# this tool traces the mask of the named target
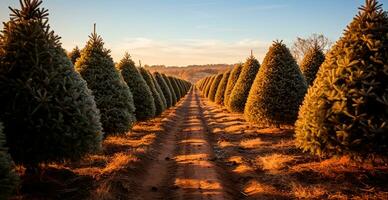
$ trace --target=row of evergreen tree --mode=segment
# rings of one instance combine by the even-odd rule
[[[111,134],[122,134],[130,131],[135,120],[146,120],[161,114],[164,110],[174,105],[187,93],[191,86],[189,82],[180,79],[156,72],[152,74],[144,68],[137,68],[128,54],[115,66],[109,50],[105,48],[102,38],[93,31],[85,47],[77,54],[72,54],[69,59],[61,45],[59,38],[49,27],[47,10],[41,7],[42,0],[22,0],[20,9],[11,9],[11,19],[4,24],[4,29],[0,35],[0,119],[2,123],[0,127],[0,199],[4,199],[14,190],[18,179],[13,168],[13,162],[24,165],[29,173],[37,170],[40,163],[57,162],[80,159],[85,154],[94,152],[99,150],[104,136]]]
[[[265,57],[262,65],[251,55],[244,64],[238,64],[230,71],[205,78],[195,83],[204,96],[217,103],[225,106],[229,111],[243,113],[246,120],[263,127],[286,125],[295,125],[295,135],[297,145],[304,150],[323,157],[337,155],[348,155],[354,159],[361,160],[379,157],[386,158],[388,150],[388,15],[376,0],[366,0],[366,4],[360,8],[359,13],[347,27],[343,35],[332,48],[326,56],[319,48],[312,47],[305,56],[299,67],[286,46],[281,42],[277,41],[273,43]]]

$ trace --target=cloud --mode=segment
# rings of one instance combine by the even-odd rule
[[[227,63],[233,63],[242,62],[249,56],[251,48],[253,49],[254,55],[261,61],[267,50],[270,42],[251,39],[245,39],[236,41],[228,42],[220,40],[206,39],[189,39],[163,40],[156,40],[149,38],[140,38],[125,38],[120,42],[107,47],[112,48],[112,55],[115,61],[119,61],[125,52],[128,51],[136,61],[142,60],[142,63],[149,64],[162,64],[170,66],[183,66],[193,64]]]

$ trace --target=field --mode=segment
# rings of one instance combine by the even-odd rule
[[[355,1],[311,1],[285,2],[281,5],[262,0],[240,2],[215,0],[210,2],[197,0],[162,2],[128,1],[96,2],[91,6],[89,2],[70,0],[65,2],[36,0],[0,1],[0,20],[4,20],[0,34],[0,200],[182,200],[334,199],[375,200],[388,200],[388,11],[376,0],[366,0],[355,15]],[[95,22],[84,46],[80,48],[76,44],[91,19],[101,21],[101,32]],[[324,34],[310,33],[301,26],[324,31],[331,37],[338,37],[335,43]],[[279,37],[297,39],[292,43],[278,39],[268,42],[268,38]],[[4,18],[2,5],[9,5],[9,18]],[[348,23],[341,35],[338,31],[342,23]],[[147,62],[166,64],[143,65],[140,56]],[[249,39],[249,34],[257,35],[264,40]],[[65,35],[63,40],[51,27]],[[46,5],[56,13],[50,16]],[[298,33],[311,35],[301,38]],[[75,23],[80,27],[71,29]],[[316,24],[317,15],[321,21]]]
[[[132,132],[122,136],[109,137],[103,142],[104,150],[101,154],[91,155],[79,162],[46,166],[39,180],[29,176],[21,189],[23,194],[12,199],[181,199],[347,199],[387,199],[388,191],[386,186],[388,177],[388,166],[375,167],[371,164],[361,164],[350,161],[346,156],[322,160],[301,152],[294,144],[292,128],[276,129],[260,128],[245,122],[241,114],[231,114],[226,110],[200,96],[197,89],[193,89],[175,107],[168,110],[160,117],[136,124]]]

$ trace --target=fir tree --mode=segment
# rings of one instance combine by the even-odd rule
[[[318,46],[313,46],[315,47],[310,48],[305,55],[301,63],[300,68],[305,78],[308,85],[311,85],[315,79],[316,75],[317,71],[318,73],[319,68],[324,61],[325,60],[325,56],[323,52]]]
[[[151,90],[137,68],[136,68],[135,64],[128,53],[126,53],[123,58],[117,66],[121,74],[128,86],[133,95],[134,104],[136,109],[135,114],[136,112],[136,119],[140,121],[145,120],[151,118],[155,116],[156,109],[153,96]]]
[[[14,169],[14,165],[12,160],[9,154],[8,153],[8,149],[4,147],[6,143],[5,138],[5,137],[2,131],[3,128],[1,122],[0,125],[0,199],[8,199],[8,198],[14,191],[15,190],[17,185],[18,185],[19,179]]]
[[[252,85],[260,66],[259,62],[251,55],[244,64],[238,79],[230,95],[227,106],[228,110],[232,112],[237,112],[241,113],[244,112],[245,103],[246,103],[248,95]]]
[[[204,97],[209,97],[210,90],[213,83],[215,79],[215,75],[214,75],[210,77],[210,79],[205,87],[204,92]]]
[[[236,64],[232,70],[227,82],[227,85],[225,90],[224,99],[224,104],[225,106],[228,105],[228,102],[233,89],[238,79],[240,74],[243,67],[243,65],[241,64]]]
[[[343,155],[349,155],[354,158],[372,158],[376,156],[387,156],[388,148],[388,72],[388,15],[375,0],[366,0],[366,5],[360,8],[360,12],[347,27],[343,35],[330,51],[319,70],[314,84],[310,87],[299,112],[299,116],[295,128],[297,145],[304,150],[320,156]]]
[[[154,100],[154,104],[156,109],[155,111],[155,115],[159,115],[165,110],[165,106],[159,93],[156,88],[151,76],[147,70],[142,67],[140,67],[139,70],[142,76],[146,82],[150,89]]]
[[[74,65],[79,57],[81,56],[80,50],[79,49],[77,45],[68,55],[68,56],[72,63]]]
[[[218,87],[219,84],[222,78],[223,74],[219,73],[221,74],[217,74],[210,88],[209,93],[209,97],[208,97],[211,101],[215,101],[215,97]]]
[[[154,77],[158,83],[161,89],[166,100],[167,108],[170,108],[172,105],[172,95],[168,85],[167,84],[162,75],[158,72],[154,72]]]
[[[223,74],[222,78],[218,87],[217,90],[215,97],[215,102],[218,104],[223,105],[224,103],[224,98],[227,84],[231,71],[229,70]]]
[[[299,107],[302,102],[307,89],[307,86],[304,78],[297,64],[289,50],[285,45],[280,42],[275,42],[270,48],[264,59],[263,63],[257,75],[251,88],[245,108],[244,115],[247,120],[261,126],[267,126],[292,125],[295,121],[297,117]]]
[[[177,102],[177,100],[175,92],[171,83],[167,76],[165,74],[161,74],[169,89],[171,94],[172,106],[174,106]]]
[[[101,113],[101,120],[105,134],[117,134],[124,133],[130,130],[135,120],[134,113],[135,109],[133,101],[132,93],[116,68],[115,68],[114,63],[110,55],[110,50],[104,48],[104,43],[101,37],[94,32],[89,36],[89,40],[84,48],[81,52],[81,56],[76,63],[75,68],[88,83],[88,87],[92,90],[95,97],[96,103]]]
[[[173,77],[168,76],[167,78],[168,78],[171,84],[176,96],[176,99],[178,102],[181,97],[180,91],[178,86]]]
[[[162,101],[164,110],[167,108],[167,102],[162,90],[159,84],[156,80],[154,76],[152,75],[150,71],[147,70],[147,72],[150,76],[151,77],[157,91]]]
[[[22,163],[30,169],[42,162],[62,161],[66,159],[78,159],[85,154],[99,149],[101,145],[102,131],[99,112],[93,97],[86,83],[74,69],[59,41],[59,37],[48,27],[48,13],[46,9],[40,8],[42,2],[38,0],[23,0],[21,4],[21,9],[12,9],[11,20],[6,23],[0,37],[0,116],[3,122],[10,154],[16,163]]]

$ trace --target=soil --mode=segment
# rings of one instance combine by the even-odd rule
[[[40,175],[23,175],[23,166],[18,167],[23,181],[18,193],[13,199],[133,199],[137,200],[178,199],[192,200],[209,199],[213,200],[230,199],[370,199],[388,199],[388,164],[356,163],[345,157],[322,159],[303,153],[295,146],[292,127],[283,127],[283,129],[272,129],[257,127],[246,122],[241,114],[230,113],[222,107],[202,97],[197,89],[193,89],[174,106],[167,110],[160,116],[148,121],[138,123],[134,126],[133,131],[122,136],[112,136],[105,139],[102,152],[87,156],[79,162],[54,163],[43,166]]]

